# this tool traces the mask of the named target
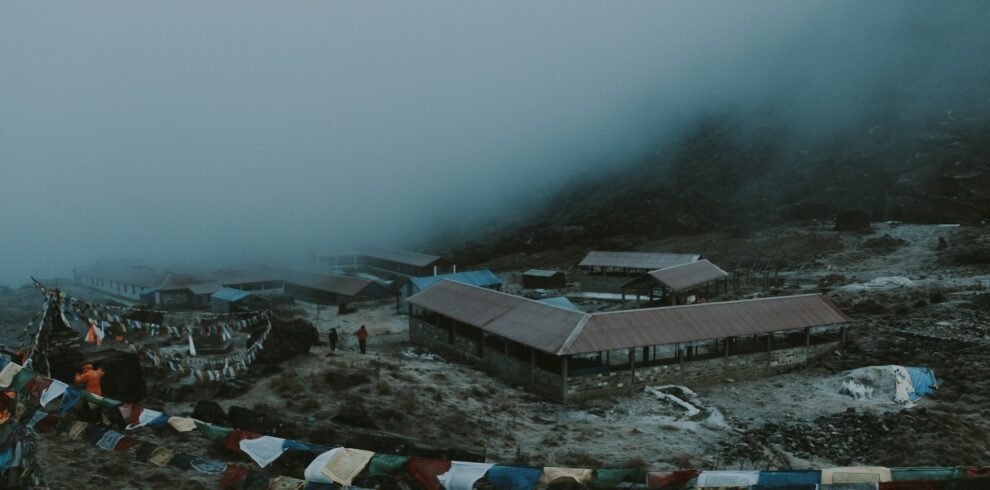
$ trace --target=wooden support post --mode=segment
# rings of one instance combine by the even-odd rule
[[[805,340],[804,344],[806,348],[810,346],[811,335],[811,331],[810,327],[806,327],[805,329],[804,327],[804,336]]]
[[[648,346],[644,346],[642,347],[643,353],[644,363],[649,360],[649,348]]]
[[[628,349],[628,355],[630,371],[630,384],[635,384],[635,349]]]
[[[768,333],[766,342],[767,354],[767,374],[769,375],[771,370],[772,350],[772,333]]]
[[[535,381],[535,369],[536,371],[535,362],[535,349],[529,346],[530,356],[530,382],[532,385]]]
[[[847,341],[847,331],[846,327],[842,326],[844,327],[840,327],[841,342],[841,346],[843,349],[846,347]]]
[[[724,350],[723,355],[724,357],[728,357],[730,355],[730,351],[732,342],[732,338],[730,337],[725,339],[724,344]]]
[[[566,402],[568,388],[568,362],[569,356],[566,355],[561,357],[561,401]]]

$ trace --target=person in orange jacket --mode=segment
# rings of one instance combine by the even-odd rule
[[[86,363],[81,367],[81,371],[75,375],[74,380],[76,385],[81,387],[93,394],[102,396],[101,378],[105,375],[105,371],[101,368],[95,369],[93,363]]]
[[[356,334],[358,338],[359,342],[360,352],[364,355],[366,352],[366,343],[368,335],[368,331],[366,330],[365,325],[362,324]]]

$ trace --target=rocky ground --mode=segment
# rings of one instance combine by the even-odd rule
[[[466,366],[444,362],[408,349],[406,317],[397,315],[392,301],[368,305],[341,317],[331,310],[301,305],[298,313],[315,323],[322,340],[330,327],[338,327],[343,339],[341,348],[332,356],[323,344],[278,364],[258,366],[244,389],[213,390],[208,397],[225,410],[241,407],[277,416],[285,434],[318,443],[386,447],[400,440],[423,451],[440,448],[493,461],[565,466],[671,468],[801,468],[853,464],[874,464],[894,466],[990,465],[986,442],[990,436],[990,269],[985,252],[990,228],[877,223],[864,232],[835,232],[826,224],[816,223],[762,230],[743,236],[713,234],[649,242],[649,250],[697,251],[730,268],[758,257],[768,257],[779,288],[750,287],[719,299],[824,291],[853,318],[854,333],[849,351],[830,355],[808,368],[767,379],[735,379],[716,386],[692,387],[694,395],[682,391],[650,392],[565,406],[545,401]],[[41,436],[42,457],[55,488],[103,488],[113,484],[196,487],[216,485],[216,478],[137,462],[130,455],[105,452],[82,443]],[[933,367],[943,387],[909,409],[881,399],[857,400],[838,393],[837,380],[843,371],[881,363]],[[219,450],[194,433],[180,435],[169,429],[140,429],[135,436],[181,448],[195,455],[245,463],[245,457]],[[567,263],[572,253],[566,250],[500,257],[491,264],[513,264],[508,276],[541,263]],[[145,405],[189,416],[198,410],[195,397],[173,402],[154,395]],[[353,333],[363,323],[371,332],[369,355],[359,355]],[[277,463],[273,470],[299,477],[299,463]],[[694,414],[661,393],[676,393],[699,409]],[[939,251],[940,237],[948,247]]]

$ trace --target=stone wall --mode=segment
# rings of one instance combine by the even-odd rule
[[[839,342],[830,342],[811,346],[776,350],[770,353],[762,352],[690,361],[657,366],[637,367],[632,372],[625,370],[593,375],[569,377],[567,389],[567,401],[573,401],[642,390],[647,385],[678,384],[692,386],[720,383],[727,378],[740,380],[758,378],[780,373],[804,365],[807,361],[839,348]]]
[[[485,346],[482,357],[478,356],[478,343],[455,334],[453,346],[449,342],[449,334],[444,330],[417,318],[410,317],[409,323],[410,341],[414,344],[424,346],[448,359],[473,365],[482,370],[513,385],[520,385],[533,392],[556,401],[563,401],[563,380],[560,375],[537,368],[532,368],[529,362],[521,360],[500,350]]]
[[[567,379],[565,396],[564,381],[560,375],[531,367],[528,362],[485,345],[483,356],[479,357],[477,343],[455,334],[453,345],[449,343],[448,332],[417,318],[410,317],[410,342],[426,347],[450,360],[471,364],[511,384],[524,386],[530,391],[556,401],[575,401],[639,391],[649,385],[678,384],[693,386],[719,383],[728,378],[740,380],[758,378],[780,373],[803,365],[810,360],[839,348],[839,341],[803,347],[775,350],[770,353],[760,352],[653,366],[637,367],[632,371],[624,370],[592,375],[572,376]]]

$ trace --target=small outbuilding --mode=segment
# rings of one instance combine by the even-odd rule
[[[728,273],[706,259],[698,261],[669,267],[648,272],[628,282],[622,286],[623,301],[627,295],[635,295],[637,303],[642,295],[652,301],[662,299],[671,305],[684,304],[683,299],[679,300],[678,296],[696,296],[697,300],[719,294],[727,289],[727,283]]]
[[[696,262],[702,258],[700,254],[688,254],[657,252],[634,252],[590,251],[578,265],[585,273],[581,281],[582,290],[587,291],[613,293],[620,293],[623,286],[633,278],[645,273],[674,266]]]
[[[531,269],[522,274],[522,282],[523,288],[530,289],[560,289],[566,287],[566,277],[564,273],[560,271],[543,270],[535,269]]]
[[[230,288],[223,288],[211,295],[211,310],[215,313],[235,313],[249,310],[252,294],[242,290]]]
[[[490,269],[480,269],[478,270],[468,271],[434,276],[416,277],[409,278],[408,282],[402,287],[402,298],[403,302],[408,297],[418,293],[443,280],[447,280],[469,285],[497,291],[501,291],[503,283]],[[407,304],[405,309],[408,314],[409,309]]]

